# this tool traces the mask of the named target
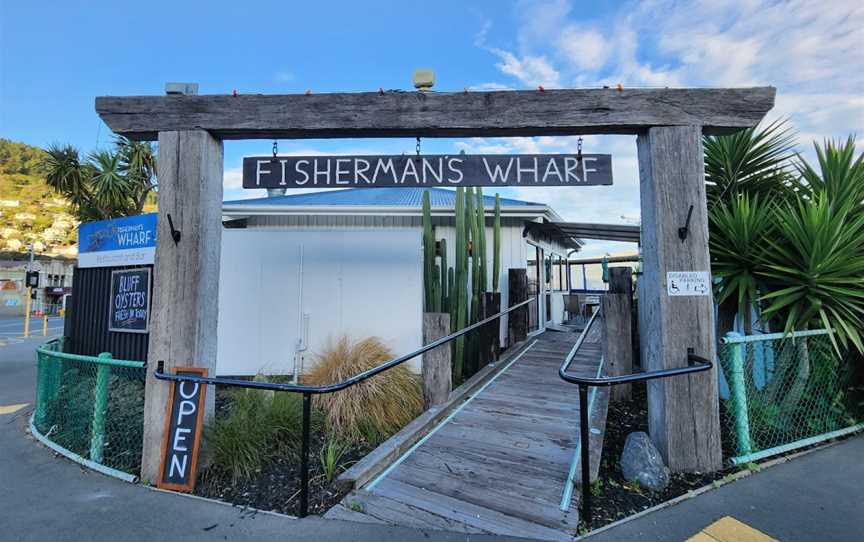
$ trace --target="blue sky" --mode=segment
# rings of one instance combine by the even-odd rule
[[[864,2],[839,0],[771,2],[755,0],[606,2],[580,3],[557,0],[544,1],[326,2],[20,2],[0,0],[0,136],[40,146],[70,142],[86,152],[110,144],[111,134],[94,113],[94,96],[162,94],[165,81],[198,81],[201,94],[313,92],[410,89],[411,71],[421,66],[435,69],[438,90],[499,88],[584,87],[621,83],[625,86],[746,86],[770,84],[778,87],[777,106],[768,118],[788,117],[800,133],[801,150],[808,155],[812,140],[864,132]],[[585,151],[613,153],[615,186],[572,189],[531,188],[502,190],[502,195],[550,203],[565,218],[576,221],[621,222],[639,220],[638,180],[633,137],[586,137]],[[575,138],[544,137],[507,139],[424,140],[423,152],[565,152],[575,150]],[[414,140],[280,141],[282,153],[412,153]],[[260,196],[238,187],[242,156],[270,152],[270,141],[226,142],[226,199]],[[616,245],[594,244],[588,253],[621,249]]]

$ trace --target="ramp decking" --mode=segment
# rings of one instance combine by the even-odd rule
[[[578,333],[548,331],[529,341],[522,351],[502,363],[504,368],[377,478],[353,492],[328,513],[326,517],[368,522],[376,522],[470,533],[491,533],[551,540],[568,540],[575,534],[578,524],[577,512],[565,493],[569,475],[577,470],[573,462],[579,439],[579,412],[578,387],[560,380],[557,373],[558,367],[577,341]],[[599,330],[588,331],[570,371],[574,373],[595,376],[601,363]],[[591,438],[592,465],[595,475],[599,462],[606,408],[606,391],[598,391],[592,403],[592,428],[599,429]]]

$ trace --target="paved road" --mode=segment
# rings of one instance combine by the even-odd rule
[[[0,317],[0,344],[6,344],[12,342],[19,342],[23,339],[24,321],[24,316],[8,316],[4,315]],[[52,336],[62,333],[64,322],[64,317],[49,317],[49,324],[48,335]],[[40,317],[32,317],[30,323],[30,333],[31,337],[42,336],[43,328],[43,319]]]
[[[509,540],[501,538],[419,530],[308,518],[301,520],[266,514],[250,514],[237,508],[136,486],[89,471],[53,454],[26,434],[25,427],[31,411],[35,387],[35,369],[33,349],[45,339],[38,337],[0,347],[0,407],[23,403],[31,405],[11,414],[0,414],[0,541],[66,541],[120,539],[125,541],[150,540],[265,540],[412,541]]]

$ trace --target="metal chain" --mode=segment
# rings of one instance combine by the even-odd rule
[[[416,155],[419,156],[420,156],[421,152],[421,138],[418,136],[416,139]]]
[[[583,138],[580,136],[577,140],[577,160],[580,161],[582,160],[582,150]]]
[[[272,154],[274,161],[277,157],[278,151],[278,141],[274,139],[272,147]]]

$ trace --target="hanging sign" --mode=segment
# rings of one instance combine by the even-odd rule
[[[669,296],[711,296],[711,291],[710,274],[706,271],[680,271],[676,272],[667,272],[667,292]]]
[[[204,411],[206,386],[198,383],[172,380],[162,447],[162,458],[157,487],[171,490],[191,492],[195,485],[198,454],[200,445]],[[206,368],[181,367],[174,369],[174,374],[181,375],[207,376]]]
[[[141,333],[148,333],[150,298],[150,268],[139,268],[137,269],[117,270],[112,272],[111,279],[111,291],[109,313],[109,331],[118,332]]]
[[[408,187],[441,186],[592,186],[612,184],[611,154],[473,155],[448,155],[342,156],[274,156],[246,157],[243,161],[243,188],[278,188]]]
[[[78,267],[84,268],[101,267],[113,267],[133,265],[150,265],[154,263],[155,255],[157,223],[157,213],[151,213],[80,224],[78,232]]]

